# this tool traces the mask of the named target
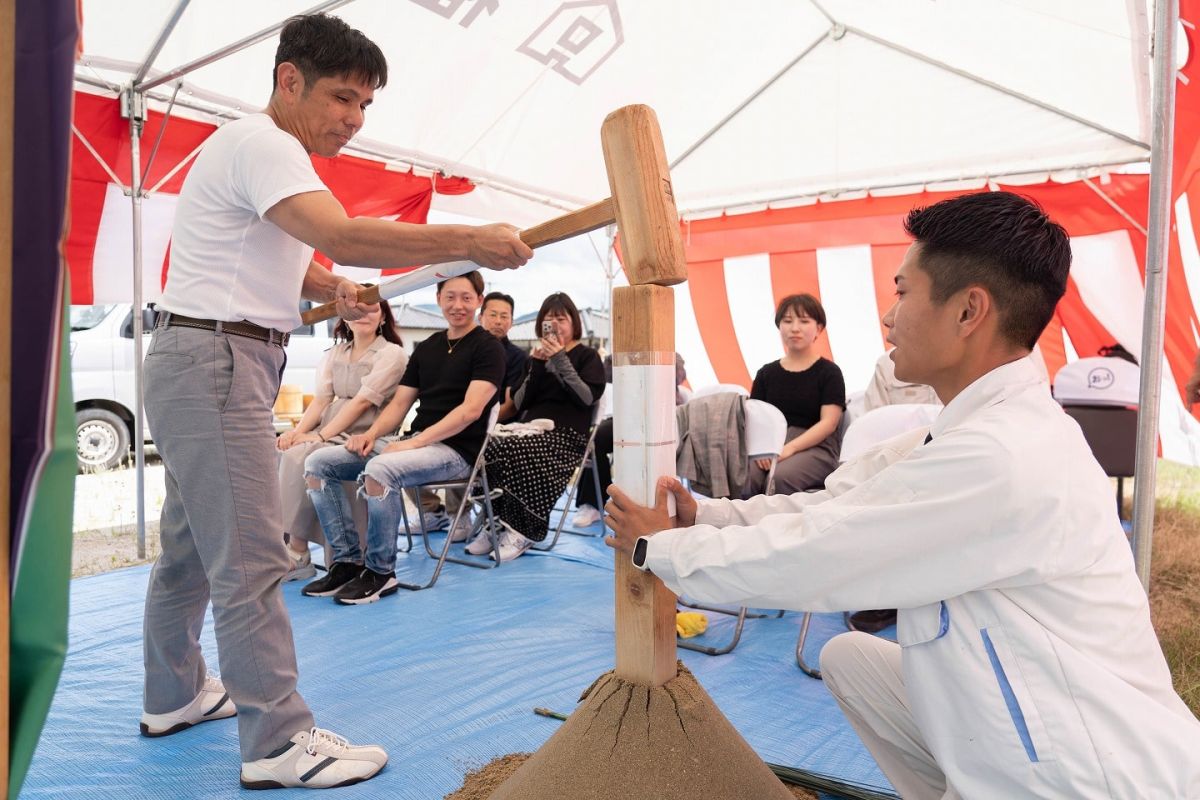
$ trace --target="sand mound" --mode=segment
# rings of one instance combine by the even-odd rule
[[[581,703],[556,734],[491,795],[491,800],[549,800],[567,797],[577,800],[702,800],[791,800],[792,796],[728,722],[689,671],[680,662],[677,677],[657,689],[632,684],[610,672],[600,677],[584,694]]]

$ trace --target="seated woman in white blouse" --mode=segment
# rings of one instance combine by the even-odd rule
[[[323,535],[304,482],[303,469],[305,458],[316,449],[334,444],[343,444],[350,435],[366,430],[374,420],[380,408],[389,401],[395,392],[408,360],[389,304],[383,303],[372,308],[364,317],[350,322],[339,320],[334,331],[335,344],[324,356],[318,366],[315,397],[294,429],[281,435],[276,442],[279,452],[279,480],[284,520],[292,566],[284,581],[312,578],[317,572],[311,562],[308,546],[310,540],[323,541]]]

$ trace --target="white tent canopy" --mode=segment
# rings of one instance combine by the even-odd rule
[[[287,0],[144,0],[135,6],[114,0],[86,0],[78,82],[117,90],[132,83],[153,101],[176,94],[186,112],[229,118],[264,106],[280,20],[308,10],[332,10],[379,43],[389,61],[390,84],[378,97],[364,134],[349,149],[407,170],[414,167],[472,179],[479,188],[458,198],[438,197],[434,209],[527,225],[609,195],[598,135],[604,115],[623,104],[647,103],[659,113],[677,206],[688,217],[879,192],[958,186],[1080,178],[1121,164],[1152,162],[1135,525],[1139,572],[1148,585],[1165,282],[1162,277],[1170,224],[1170,178],[1177,0],[953,0],[756,0],[739,4],[700,0],[330,0],[315,7]],[[141,298],[140,194],[133,201],[135,299]],[[1151,64],[1151,19],[1162,58]]]
[[[481,187],[467,196],[437,199],[435,208],[526,225],[609,194],[598,136],[605,114],[633,102],[650,104],[659,114],[679,208],[685,215],[793,202],[821,195],[992,178],[1043,180],[1050,171],[1070,178],[1148,157],[1150,63],[1147,6],[1135,0],[962,0],[941,4],[923,0],[761,0],[738,4],[708,0],[520,0],[360,0],[324,5],[378,42],[389,60],[389,77],[352,148],[406,169],[414,165],[474,179]],[[77,74],[83,81],[127,84],[180,4],[172,0],[146,0],[134,6],[114,0],[84,2],[84,56]],[[186,5],[146,80],[204,57],[312,6],[286,0],[197,0]],[[264,106],[277,38],[272,30],[264,40],[185,74],[179,101],[228,115]],[[168,97],[174,80],[156,90]]]

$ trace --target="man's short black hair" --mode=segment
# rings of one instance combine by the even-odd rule
[[[904,229],[920,245],[918,265],[931,277],[931,299],[940,305],[957,292],[971,285],[983,286],[991,295],[997,307],[1001,334],[1011,342],[1031,350],[1054,313],[1058,302],[1065,292],[1071,260],[1070,240],[1064,228],[1050,219],[1035,201],[1009,192],[982,192],[949,199],[928,207],[913,209],[904,220]]]
[[[309,91],[320,78],[335,76],[355,77],[375,89],[382,89],[387,83],[387,62],[380,48],[358,30],[352,28],[340,18],[323,14],[292,16],[285,24],[281,32],[272,75],[272,92],[275,88],[279,64],[289,61],[298,68],[305,80],[305,91]]]
[[[494,291],[487,294],[484,298],[481,307],[481,311],[486,310],[488,303],[492,301],[501,301],[507,303],[510,307],[510,313],[515,312],[515,302],[512,296],[499,291]]]
[[[468,281],[477,295],[483,295],[484,281],[481,274],[477,269],[455,277],[464,279]],[[440,295],[445,284],[457,278],[453,277],[438,282],[436,285],[436,295]]]

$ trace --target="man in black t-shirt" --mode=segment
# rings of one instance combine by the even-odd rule
[[[395,395],[366,432],[350,437],[345,446],[318,449],[306,460],[305,470],[313,503],[333,551],[334,561],[326,576],[305,586],[302,593],[311,596],[331,596],[340,604],[353,605],[371,603],[398,590],[395,572],[397,529],[402,520],[403,488],[467,477],[485,439],[490,409],[496,404],[505,369],[504,351],[498,340],[476,324],[475,314],[481,302],[483,283],[478,271],[438,283],[437,300],[449,325],[448,331],[436,333],[416,346]],[[340,482],[357,477],[368,508],[367,550],[364,558],[360,552],[359,539]],[[418,398],[418,411],[406,437],[384,435],[396,430]]]

